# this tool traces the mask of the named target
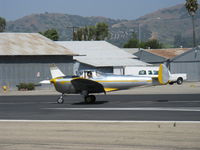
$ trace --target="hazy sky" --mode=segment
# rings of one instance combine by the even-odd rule
[[[102,16],[111,18],[116,19],[135,19],[146,14],[162,8],[173,6],[178,4],[185,3],[185,0],[0,0],[0,16],[6,18],[6,20],[14,20],[24,16],[36,13],[53,12],[77,15],[86,16]]]

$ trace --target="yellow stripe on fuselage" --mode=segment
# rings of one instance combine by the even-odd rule
[[[91,80],[99,83],[130,83],[134,82],[135,83],[144,82],[148,82],[149,83],[153,81],[151,80]],[[56,80],[59,79],[64,79],[62,78],[53,78],[55,79],[51,79],[50,82],[55,83],[56,83]],[[71,82],[71,80],[67,80],[63,81],[58,82],[62,84],[63,84]],[[75,79],[85,79],[83,78],[72,78],[72,80]]]
[[[129,83],[133,82],[137,83],[135,82],[152,82],[152,80],[144,80],[146,81],[142,80],[102,80],[98,81],[95,82],[98,82],[103,83],[107,83],[114,82],[112,83],[121,82],[129,82]]]
[[[107,92],[114,91],[118,90],[118,88],[105,88],[103,89]]]

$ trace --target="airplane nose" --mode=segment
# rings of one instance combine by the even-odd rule
[[[50,82],[54,84],[56,83],[56,79],[51,79]]]

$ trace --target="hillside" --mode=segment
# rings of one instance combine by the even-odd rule
[[[174,41],[174,37],[178,35],[180,35],[187,41],[191,41],[192,39],[192,27],[191,18],[188,14],[186,9],[185,9],[184,5],[178,5],[176,6],[159,10],[150,14],[148,14],[137,19],[138,20],[133,20],[116,24],[112,27],[120,28],[125,27],[130,30],[131,29],[135,31],[136,32],[138,32],[138,27],[139,23],[140,25],[141,36],[143,40],[148,40],[146,39],[153,37],[151,36],[158,38],[161,42],[172,45]],[[199,20],[200,22],[200,10],[198,10],[196,18],[196,23],[197,39],[200,39],[199,35],[200,31]]]
[[[37,32],[46,30],[52,28],[54,28],[58,30],[60,35],[60,40],[70,40],[72,35],[72,29],[68,28],[69,27],[75,26],[76,27],[81,27],[89,25],[94,25],[99,22],[106,22],[110,25],[112,25],[120,22],[119,20],[115,20],[103,17],[84,17],[76,15],[61,14],[55,13],[45,13],[43,14],[33,14],[29,16],[26,16],[17,20],[8,22],[7,25],[7,29],[5,29],[9,32]]]
[[[191,19],[183,5],[178,5],[173,7],[162,9],[147,15],[141,17],[136,20],[116,20],[108,18],[102,17],[84,17],[76,15],[61,14],[55,13],[33,14],[29,16],[26,16],[17,20],[8,22],[6,32],[37,32],[46,30],[50,28],[54,28],[58,30],[60,35],[60,40],[72,40],[72,29],[68,28],[72,26],[81,27],[89,25],[94,25],[99,22],[105,22],[109,24],[111,36],[109,40],[111,42],[118,46],[122,46],[130,37],[133,31],[134,32],[138,33],[139,25],[140,23],[140,31],[142,40],[146,40],[152,37],[157,37],[161,42],[169,45],[173,45],[175,36],[180,35],[187,40],[191,40],[192,34],[192,30]],[[198,12],[197,18],[197,22],[199,22],[200,13]],[[199,35],[200,29],[197,25],[197,35]]]

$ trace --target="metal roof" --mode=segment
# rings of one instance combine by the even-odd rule
[[[192,49],[190,48],[171,48],[169,49],[155,49],[145,50],[145,51],[161,57],[168,59],[170,59],[180,55]]]
[[[70,51],[66,48],[43,36],[37,33],[0,33],[0,55],[24,55],[68,55],[73,56],[78,55]]]
[[[117,47],[105,41],[59,41],[55,42],[67,48],[73,52],[82,55],[86,55],[84,56],[75,56],[74,58],[80,62],[91,65],[96,67],[109,66],[143,66],[147,65],[147,64],[143,62],[132,58],[133,58],[137,57],[133,55],[124,51]]]
[[[133,54],[133,55],[136,59],[138,57],[134,55],[134,53],[138,52],[139,50],[139,48],[120,48],[126,52],[131,53],[129,54]]]

